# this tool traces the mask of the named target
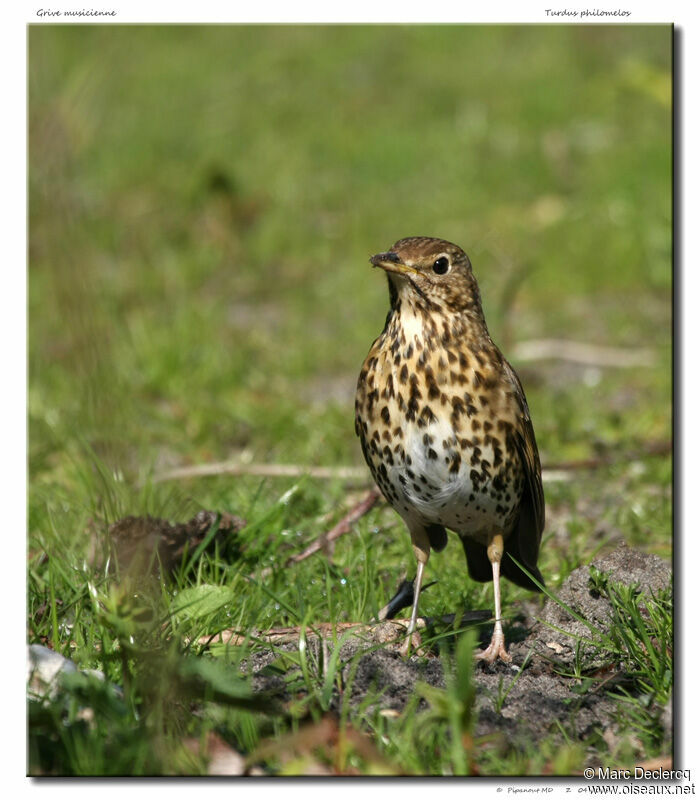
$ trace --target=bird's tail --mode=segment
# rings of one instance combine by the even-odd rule
[[[519,565],[523,566],[541,586],[545,585],[544,579],[539,570],[536,564],[529,564],[524,561],[520,553],[517,549],[517,542],[516,537],[512,536],[506,543],[504,555],[501,564],[501,574],[512,582],[519,586],[529,590],[539,592],[543,590],[534,582],[530,576],[523,571]],[[515,547],[508,547],[512,543]]]

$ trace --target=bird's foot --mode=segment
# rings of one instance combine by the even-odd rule
[[[413,633],[407,634],[399,652],[402,657],[407,658],[411,655],[412,652],[417,652],[421,646],[422,643],[420,633],[416,631],[411,632]]]
[[[492,665],[498,658],[504,662],[510,663],[512,659],[510,655],[506,651],[504,638],[502,634],[499,636],[494,634],[488,648],[475,654],[475,659],[485,661]]]

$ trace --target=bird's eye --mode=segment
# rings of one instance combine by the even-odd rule
[[[433,265],[433,271],[437,274],[443,275],[446,274],[450,265],[449,260],[446,256],[442,256],[436,259]]]

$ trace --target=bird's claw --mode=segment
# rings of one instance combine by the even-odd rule
[[[417,630],[412,632],[406,636],[399,652],[402,657],[407,658],[410,656],[412,651],[417,652],[421,646],[422,643],[420,634]]]
[[[512,657],[506,652],[504,637],[493,636],[488,648],[475,654],[475,659],[485,661],[491,665],[498,659],[506,663],[511,663]]]

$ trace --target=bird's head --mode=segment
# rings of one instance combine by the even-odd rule
[[[429,310],[450,313],[458,313],[472,309],[481,310],[479,291],[468,256],[459,246],[441,239],[425,237],[410,237],[399,240],[389,251],[376,254],[370,258],[371,265],[384,269],[388,275],[393,307],[400,301],[405,301],[409,304],[425,306]]]

